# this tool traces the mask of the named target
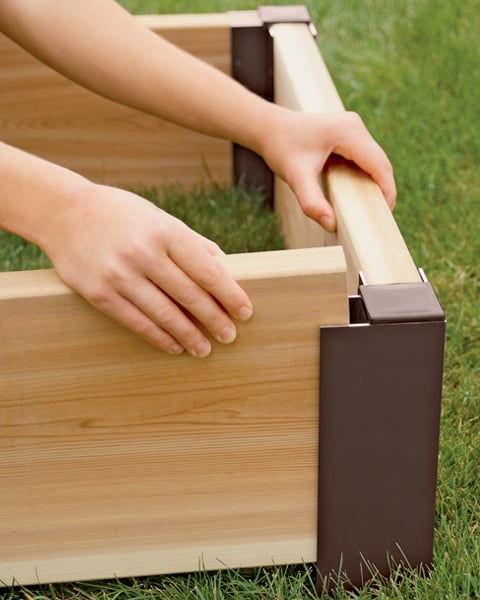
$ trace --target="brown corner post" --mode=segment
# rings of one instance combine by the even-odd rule
[[[387,577],[398,565],[410,565],[424,572],[430,568],[432,557],[445,328],[445,316],[431,286],[421,270],[422,282],[409,284],[360,285],[358,296],[351,297],[351,324],[346,326],[321,327],[318,526],[317,585],[319,591],[332,590],[337,584],[358,587],[377,573]]]
[[[234,24],[231,30],[231,53],[232,77],[250,90],[269,101],[273,101],[273,44],[269,31],[269,27],[277,23],[308,23],[314,33],[312,21],[307,8],[301,4],[291,6],[263,6],[259,7],[251,24],[244,25]],[[274,181],[273,174],[262,158],[252,151],[234,143],[232,157],[233,180],[236,184],[241,183],[249,189],[260,189],[265,197],[265,202],[268,206],[273,207],[273,189]]]

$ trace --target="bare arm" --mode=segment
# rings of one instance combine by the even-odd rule
[[[282,109],[257,97],[220,72],[179,49],[139,24],[113,0],[3,0],[0,4],[0,26],[6,34],[35,55],[72,79],[106,97],[201,132],[235,141],[261,154],[270,165],[292,188],[305,212],[331,231],[336,227],[332,208],[325,199],[318,184],[318,175],[330,153],[334,152],[354,161],[374,178],[381,187],[390,206],[394,206],[396,191],[391,166],[384,152],[372,138],[358,116],[347,113],[331,115],[305,115]]]
[[[0,29],[20,45],[64,75],[99,94],[124,104],[195,130],[236,141],[248,146],[255,145],[258,128],[262,118],[262,102],[222,73],[171,44],[140,24],[113,0],[3,0],[0,4]]]
[[[395,201],[395,187],[391,165],[358,116],[351,114],[306,115],[282,109],[255,96],[223,74],[178,49],[139,25],[131,16],[111,0],[0,0],[0,30],[31,52],[72,79],[109,98],[198,131],[235,141],[261,154],[274,171],[290,185],[305,213],[333,231],[336,219],[318,184],[318,176],[332,151],[354,161],[378,182],[392,208]],[[253,310],[246,294],[213,257],[221,251],[214,243],[197,234],[176,219],[131,193],[86,181],[77,174],[0,143],[0,225],[36,243],[48,253],[61,277],[95,306],[163,350],[179,354],[184,348],[194,356],[206,356],[211,350],[208,335],[227,344],[236,337],[234,319],[247,319]]]

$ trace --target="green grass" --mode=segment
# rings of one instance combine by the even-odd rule
[[[478,131],[478,112],[480,105],[480,47],[478,43],[479,1],[469,0],[460,3],[425,0],[320,0],[307,2],[319,30],[318,42],[346,106],[360,113],[395,165],[399,195],[396,218],[417,264],[425,268],[438,293],[448,317],[434,553],[435,569],[427,579],[412,573],[394,574],[389,582],[376,581],[357,593],[337,592],[335,598],[448,600],[480,597],[480,346],[479,342],[480,172],[480,135]],[[293,567],[192,574],[183,576],[51,586],[2,592],[2,598],[138,599],[142,598],[209,600],[231,599],[292,600],[313,598],[310,567]],[[257,3],[246,1],[199,1],[123,0],[123,4],[135,12],[207,12],[237,8],[254,8]],[[220,204],[232,218],[232,236],[242,224],[246,213],[236,214],[238,202],[226,200],[225,189],[220,195],[200,193],[191,201],[181,197],[178,205],[189,203],[187,219],[195,219],[195,228],[210,220]],[[33,247],[3,238],[0,268],[22,268],[42,266],[45,259]],[[267,217],[263,234],[260,228],[253,236],[259,242],[278,244],[274,225]],[[220,216],[219,230],[206,235],[219,236],[226,217]],[[243,232],[239,237],[235,250],[242,250]]]
[[[289,0],[268,0],[260,2],[253,2],[250,0],[119,0],[119,3],[123,5],[126,9],[135,14],[150,14],[161,13],[165,14],[182,13],[211,12],[225,12],[231,10],[246,10],[256,9],[257,6],[270,4],[281,5],[296,4]]]
[[[192,228],[218,243],[226,253],[249,252],[280,249],[284,247],[283,238],[279,231],[277,219],[274,213],[264,206],[264,198],[260,192],[248,192],[241,187],[233,187],[213,183],[209,186],[201,186],[187,191],[171,186],[160,191],[154,188],[134,189],[136,193],[146,198],[182,220]],[[0,230],[0,270],[7,271],[46,268],[52,267],[49,258],[36,246],[11,233]]]
[[[175,215],[192,228],[218,243],[223,250],[228,253],[249,252],[280,249],[284,247],[283,238],[279,231],[278,221],[274,213],[265,206],[263,194],[248,192],[241,187],[231,187],[223,185],[213,184],[208,187],[201,186],[187,192],[173,187],[166,188],[160,193],[156,189],[136,191],[168,212]]]

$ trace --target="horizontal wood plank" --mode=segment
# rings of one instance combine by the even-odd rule
[[[252,297],[256,311],[250,323],[240,323],[238,340],[230,347],[215,345],[212,355],[205,360],[164,355],[95,310],[58,280],[53,271],[0,273],[0,533],[0,581],[9,586],[14,579],[21,584],[186,571],[229,567],[293,563],[315,560],[318,403],[319,325],[347,323],[348,317],[345,259],[341,247],[294,250],[227,256],[221,260]]]
[[[366,175],[345,162],[339,160],[330,162],[324,174],[326,192],[336,211],[338,224],[338,241],[344,248],[348,262],[350,291],[354,292],[357,288],[359,270],[363,272],[369,284],[399,283],[420,281],[420,276],[396,223],[387,206],[380,188]],[[344,107],[308,26],[301,24],[279,24],[272,26],[271,31],[274,41],[274,67],[275,97],[278,103],[293,109],[311,113],[320,112],[344,112]],[[302,242],[303,228],[298,226],[292,235],[295,247],[309,244],[309,235]],[[311,231],[310,224],[303,229]],[[302,217],[309,223],[310,218]],[[291,198],[289,205],[294,204]]]

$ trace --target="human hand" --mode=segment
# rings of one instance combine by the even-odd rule
[[[271,168],[283,179],[287,182],[296,196],[304,213],[321,224],[328,232],[336,229],[335,211],[325,197],[319,183],[319,176],[330,154],[336,154],[354,162],[379,185],[389,206],[393,210],[396,199],[396,190],[392,166],[385,153],[368,131],[360,117],[356,113],[346,112],[314,114],[291,111],[271,105],[271,109],[265,121],[264,130],[260,138],[260,152]]]
[[[252,314],[252,307],[248,296],[230,276],[214,256],[223,253],[216,244],[188,228],[185,224],[142,198],[121,189],[87,183],[80,188],[70,207],[52,227],[44,247],[51,258],[60,277],[95,307],[121,323],[156,347],[173,354],[179,354],[185,349],[194,356],[203,357],[210,353],[211,345],[206,333],[224,344],[235,340],[236,330],[231,317],[244,320]]]

